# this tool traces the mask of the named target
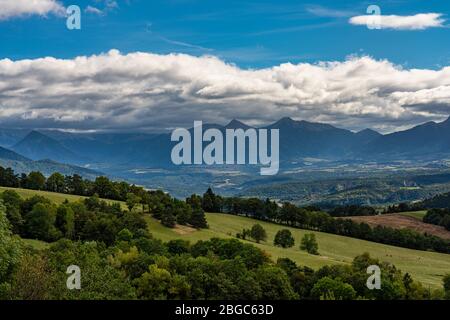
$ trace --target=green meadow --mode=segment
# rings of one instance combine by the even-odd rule
[[[282,257],[287,257],[302,265],[316,269],[328,264],[349,264],[355,256],[367,252],[372,256],[393,264],[403,271],[408,273],[428,287],[432,288],[441,287],[442,276],[450,271],[450,255],[432,252],[414,250],[376,243],[363,240],[319,232],[310,231],[282,226],[271,223],[259,221],[248,218],[230,215],[213,213],[206,213],[210,228],[203,230],[196,230],[185,227],[178,227],[174,229],[170,229],[163,226],[156,220],[146,215],[150,231],[155,237],[167,241],[174,239],[182,239],[194,242],[201,240],[207,240],[213,237],[232,238],[244,228],[248,228],[257,223],[261,224],[267,232],[268,240],[259,244],[251,241],[246,241],[253,244],[268,253],[273,260]],[[294,247],[287,249],[283,249],[273,245],[273,240],[277,231],[284,228],[289,229],[292,233],[296,242]],[[315,233],[319,246],[319,256],[309,254],[299,249],[300,240],[305,233]]]
[[[423,210],[424,211],[405,212],[399,213],[401,215],[412,217],[417,219],[422,220],[425,215],[426,215],[427,211]]]

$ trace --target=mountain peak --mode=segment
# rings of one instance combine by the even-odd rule
[[[12,147],[13,151],[17,152],[33,160],[50,159],[60,162],[66,162],[68,163],[75,162],[80,158],[71,151],[64,146],[58,141],[38,131],[33,130],[20,141]]]
[[[381,135],[380,133],[376,131],[369,128],[367,128],[357,132],[356,134],[358,135],[362,135],[369,136],[369,135],[373,136],[377,136]]]
[[[268,127],[276,128],[285,127],[292,127],[296,126],[301,122],[296,121],[289,117],[284,117],[279,120]]]
[[[450,115],[443,123],[443,124],[450,125]]]
[[[232,119],[225,127],[225,128],[232,129],[246,129],[251,128],[251,127],[240,121],[236,119]]]
[[[51,139],[51,138],[40,132],[35,130],[33,130],[27,134],[24,138],[23,141],[24,139],[35,138],[44,138]]]
[[[296,121],[290,117],[285,117],[281,118],[278,122],[278,123],[282,123],[286,124],[290,123],[294,123],[298,122]]]

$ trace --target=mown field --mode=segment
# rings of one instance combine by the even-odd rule
[[[401,214],[397,213],[393,214],[386,214],[371,216],[360,216],[346,217],[346,219],[350,219],[354,221],[359,223],[363,222],[368,224],[373,227],[378,226],[383,226],[392,228],[397,229],[404,229],[402,228],[413,230],[420,233],[433,235],[441,238],[450,240],[450,232],[443,227],[427,223],[424,223],[420,217],[421,213],[415,212],[405,213]]]
[[[233,237],[244,228],[250,228],[254,223],[259,223],[266,229],[268,236],[267,242],[258,244],[250,242],[265,251],[275,260],[281,257],[288,257],[301,265],[305,265],[315,269],[325,265],[334,264],[350,264],[354,257],[364,252],[368,252],[372,256],[394,264],[403,271],[408,273],[428,287],[434,288],[442,286],[441,280],[443,275],[450,271],[450,255],[414,250],[392,246],[341,236],[286,227],[242,217],[224,214],[208,213],[207,218],[210,228],[206,230],[197,230],[186,227],[178,227],[174,229],[170,229],[163,226],[156,220],[147,215],[150,232],[156,237],[166,241],[179,238],[195,242],[199,240],[207,240],[213,237]],[[273,240],[276,232],[284,227],[291,230],[296,242],[295,247],[287,249],[278,248],[273,245]],[[319,246],[320,256],[311,255],[299,249],[300,240],[303,235],[310,232],[315,233]]]
[[[203,230],[197,230],[187,227],[178,227],[171,229],[162,226],[159,222],[148,215],[146,217],[150,231],[154,237],[167,241],[174,239],[184,239],[193,242],[200,240],[207,240],[213,237],[234,238],[237,232],[241,232],[243,228],[250,228],[254,223],[259,223],[267,230],[268,240],[259,244],[247,241],[267,252],[275,260],[280,257],[288,257],[301,265],[305,265],[315,269],[325,265],[334,264],[349,264],[356,255],[367,252],[372,256],[394,264],[404,272],[409,272],[415,279],[432,288],[441,287],[441,277],[450,271],[450,255],[407,249],[346,237],[318,232],[315,232],[319,246],[320,256],[311,255],[299,249],[300,240],[303,235],[312,232],[299,229],[291,228],[238,216],[213,213],[206,213],[207,218],[210,228]],[[25,198],[38,194],[46,197],[57,203],[61,203],[66,199],[70,201],[76,201],[84,197],[41,191],[0,187],[0,192],[6,189],[13,189]],[[272,244],[276,232],[283,228],[290,229],[296,241],[295,247],[288,249],[277,248]],[[37,249],[47,248],[48,244],[41,241],[25,239],[25,242]],[[115,201],[105,200],[111,202]]]
[[[423,210],[423,211],[406,212],[398,213],[401,215],[412,217],[422,221],[423,217],[426,215],[427,211]]]

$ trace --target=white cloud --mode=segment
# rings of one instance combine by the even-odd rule
[[[37,15],[44,16],[50,13],[60,15],[64,15],[65,10],[62,4],[55,0],[0,0],[0,20],[6,20],[11,18],[32,15]]]
[[[442,27],[446,20],[441,17],[444,16],[440,13],[423,13],[410,16],[386,15],[368,15],[356,16],[349,19],[349,23],[356,25],[371,25],[376,24],[382,29],[409,30],[423,30],[429,28],[438,27]]]
[[[159,55],[139,52],[124,55],[115,50],[103,54],[66,60],[49,57],[40,59],[12,61],[8,59],[0,60],[0,122],[9,126],[46,127],[80,129],[93,129],[108,128],[113,129],[166,128],[191,125],[194,120],[223,123],[233,118],[238,118],[253,124],[267,123],[285,116],[316,121],[328,122],[355,129],[366,127],[380,128],[386,131],[393,130],[397,127],[442,118],[450,113],[450,66],[438,70],[416,69],[404,69],[385,60],[378,61],[368,57],[353,57],[341,62],[324,62],[316,64],[284,64],[270,68],[252,70],[242,69],[211,56],[196,57],[184,54]]]
[[[306,11],[314,15],[321,17],[325,17],[342,18],[351,16],[355,13],[353,11],[332,9],[324,7],[317,5],[308,5],[310,6],[306,6]]]
[[[91,13],[99,15],[103,15],[103,12],[99,9],[95,7],[88,5],[85,9],[84,11],[87,13]]]

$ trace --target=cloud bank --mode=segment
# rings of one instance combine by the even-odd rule
[[[61,15],[65,14],[65,10],[62,4],[55,0],[0,0],[0,20],[7,20],[15,17],[19,17],[33,15],[37,15],[44,16],[50,13]]]
[[[371,25],[376,24],[382,29],[407,30],[423,30],[429,28],[438,27],[442,27],[446,20],[442,18],[443,15],[439,13],[423,13],[410,16],[386,15],[381,15],[377,16],[373,15],[368,15],[356,16],[349,19],[349,23],[355,25]]]
[[[166,129],[182,126],[191,126],[194,120],[208,122],[225,123],[234,117],[255,124],[264,124],[285,116],[307,120],[333,123],[346,128],[360,129],[370,127],[385,131],[390,131],[429,120],[441,120],[450,113],[450,66],[437,70],[415,69],[404,69],[385,60],[378,61],[368,57],[352,57],[340,62],[323,62],[315,64],[283,64],[269,68],[252,70],[242,69],[212,56],[197,57],[184,54],[161,55],[141,52],[122,54],[115,49],[104,54],[65,60],[49,57],[31,60],[14,61],[7,59],[0,60],[0,126],[78,129],[113,129],[117,130]]]

